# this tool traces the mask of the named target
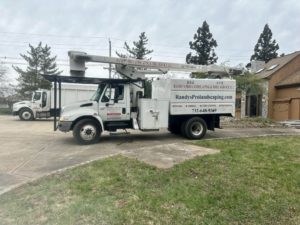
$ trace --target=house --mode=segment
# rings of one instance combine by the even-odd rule
[[[296,51],[296,52],[280,57],[271,60],[254,73],[257,76],[265,80],[266,95],[250,96],[246,96],[245,103],[245,114],[249,116],[261,116],[270,118],[276,121],[295,120],[300,120],[300,51]]]

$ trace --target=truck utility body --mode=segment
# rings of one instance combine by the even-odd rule
[[[151,98],[145,98],[144,94],[145,80],[145,74],[150,73],[165,73],[165,70],[173,69],[183,71],[202,71],[209,72],[209,68],[202,66],[156,62],[152,62],[140,60],[131,60],[89,55],[81,52],[69,52],[71,71],[71,76],[59,76],[55,77],[51,76],[45,76],[45,78],[51,81],[68,82],[83,82],[98,83],[98,88],[93,97],[89,100],[68,105],[62,108],[58,124],[58,129],[64,132],[72,131],[75,140],[82,144],[89,144],[97,142],[100,136],[103,131],[115,131],[119,129],[132,129],[144,131],[154,131],[164,128],[175,134],[180,134],[190,139],[201,139],[206,133],[207,129],[212,130],[219,127],[220,116],[234,116],[235,110],[235,81],[231,79],[160,79],[152,82],[152,94]],[[85,61],[94,62],[116,63],[116,70],[125,79],[108,79],[84,78]],[[222,73],[226,71],[223,67],[211,66],[214,72],[218,71]]]
[[[60,98],[55,101],[54,87],[50,90],[43,89],[39,89],[32,93],[31,101],[24,101],[18,102],[13,105],[13,115],[18,115],[21,120],[31,120],[41,118],[47,118],[52,117],[59,114],[59,108],[65,105],[76,102],[89,99],[93,95],[97,88],[97,85],[68,84],[62,84],[60,90]]]

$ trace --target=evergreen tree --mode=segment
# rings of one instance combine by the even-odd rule
[[[41,41],[36,48],[29,44],[30,50],[25,54],[19,54],[28,64],[26,70],[21,69],[20,67],[12,66],[19,75],[18,82],[19,82],[18,87],[18,91],[20,95],[25,96],[27,92],[31,92],[37,90],[38,88],[47,89],[51,89],[51,83],[43,78],[40,74],[58,75],[62,72],[57,68],[56,61],[56,56],[51,57],[51,49],[48,45],[42,46]]]
[[[187,54],[186,58],[186,62],[189,64],[206,65],[212,64],[216,62],[218,58],[215,53],[214,48],[217,47],[217,43],[212,34],[210,31],[208,23],[205,20],[202,25],[202,27],[197,28],[197,32],[194,36],[194,41],[190,41],[189,44],[191,49],[195,51],[195,55],[191,55],[193,54],[191,52]]]
[[[277,50],[279,49],[279,45],[277,44],[275,38],[273,41],[272,38],[272,32],[267,23],[264,27],[263,32],[261,33],[257,43],[255,46],[254,50],[254,54],[252,55],[250,60],[259,60],[263,61],[267,63],[270,60],[278,57]]]
[[[0,63],[0,98],[4,97],[6,86],[7,78],[6,74],[7,72],[7,68],[3,67]]]
[[[136,43],[136,41],[133,41],[133,43],[134,47],[131,48],[127,43],[126,41],[124,44],[124,48],[127,52],[128,53],[124,54],[116,52],[117,55],[122,58],[132,58],[144,60],[149,60],[152,58],[147,58],[145,57],[153,52],[153,50],[148,50],[146,47],[147,43],[148,45],[148,40],[145,34],[145,32],[143,32],[139,35],[139,39]],[[146,79],[145,84],[144,97],[149,98],[151,97],[152,90],[151,81],[147,80]]]
[[[126,41],[124,44],[124,48],[127,52],[128,53],[124,54],[116,52],[116,54],[120,57],[125,58],[129,57],[128,58],[142,59],[141,60],[147,59],[149,60],[151,58],[147,58],[145,57],[153,52],[153,50],[148,50],[146,47],[147,43],[148,45],[148,40],[145,34],[145,32],[142,32],[139,36],[139,40],[137,41],[133,41],[133,43],[134,47],[131,48],[127,43]]]

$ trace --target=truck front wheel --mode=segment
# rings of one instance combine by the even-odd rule
[[[29,109],[25,109],[27,108],[20,110],[19,115],[20,120],[27,121],[33,120],[34,118],[34,116],[31,110]]]
[[[205,121],[202,118],[198,117],[192,117],[184,123],[184,127],[182,129],[183,133],[184,131],[184,136],[185,136],[190,139],[200,139],[205,136],[207,130],[207,126]]]
[[[99,127],[95,121],[91,119],[85,119],[78,121],[73,128],[73,136],[78,143],[84,145],[93,144],[98,142],[101,132]]]

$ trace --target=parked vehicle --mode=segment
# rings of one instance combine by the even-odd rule
[[[17,116],[18,115],[21,120],[25,120],[27,121],[42,118],[47,118],[55,116],[54,97],[54,92],[53,88],[49,90],[40,89],[32,93],[32,101],[23,101],[13,104],[13,115]],[[70,84],[62,84],[61,91],[61,104],[62,106],[73,103],[78,101],[87,100],[91,98],[91,97],[97,89],[97,85]],[[59,102],[57,98],[56,104],[57,106],[56,115],[59,115]]]
[[[85,61],[111,63],[116,65],[116,71],[120,73],[124,79],[102,79],[95,94],[91,99],[84,102],[76,103],[63,107],[58,126],[59,130],[65,132],[72,131],[76,141],[81,144],[89,144],[97,142],[100,136],[103,131],[115,131],[119,129],[134,129],[144,131],[156,131],[162,128],[168,128],[171,133],[180,134],[189,139],[200,139],[205,135],[207,130],[213,130],[220,127],[220,116],[234,116],[235,112],[235,98],[236,84],[234,79],[163,79],[157,80],[152,83],[152,97],[148,99],[144,97],[144,75],[148,73],[154,73],[156,68],[158,74],[165,70],[195,71],[206,72],[217,72],[224,73],[225,69],[224,67],[214,65],[208,66],[202,66],[148,61],[129,59],[123,59],[108,57],[88,55],[81,52],[69,52],[71,71],[80,81],[84,75],[85,65]]]

